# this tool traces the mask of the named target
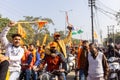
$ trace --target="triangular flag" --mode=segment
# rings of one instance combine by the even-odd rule
[[[46,21],[38,21],[40,22],[36,22],[38,23],[38,27],[41,29],[43,26],[44,28],[44,25],[48,22]]]
[[[23,37],[21,38],[26,38],[26,33],[24,29],[22,27],[20,23],[18,25],[18,34],[19,34]]]

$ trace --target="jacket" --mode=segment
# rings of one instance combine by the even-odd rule
[[[62,54],[57,52],[56,54],[58,55],[55,57],[50,56],[52,55],[45,55],[44,62],[43,64],[45,64],[43,65],[47,64],[47,71],[51,71],[50,72],[54,70],[59,70],[61,63],[63,63],[64,64],[66,61],[63,55]],[[66,67],[63,65],[62,68]]]
[[[33,58],[32,60],[33,57],[30,51],[27,50],[27,52],[26,50],[21,60],[21,64],[28,64],[26,65],[22,65],[22,70],[31,69],[32,67],[32,62]]]
[[[88,50],[86,49],[82,46],[81,45],[78,49],[78,53],[77,58],[78,59],[77,62],[77,69],[83,69],[84,71],[86,64],[87,58]]]

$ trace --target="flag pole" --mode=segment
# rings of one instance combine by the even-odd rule
[[[26,22],[22,21],[18,22],[20,21],[16,22],[19,23],[32,23],[43,22],[48,22],[46,21],[29,21],[31,22],[25,21]]]

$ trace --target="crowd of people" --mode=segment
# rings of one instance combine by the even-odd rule
[[[2,49],[0,49],[0,80],[37,80],[39,75],[39,71],[46,67],[46,71],[51,72],[55,70],[58,70],[62,73],[58,74],[55,74],[58,76],[59,80],[67,80],[67,73],[68,75],[67,68],[67,55],[70,54],[76,55],[75,62],[75,70],[74,68],[75,76],[74,80],[108,80],[109,71],[109,67],[107,62],[107,58],[111,56],[115,56],[113,54],[114,51],[116,57],[117,56],[120,57],[119,48],[115,49],[113,46],[109,45],[107,51],[98,47],[98,46],[93,43],[90,43],[86,40],[82,40],[78,45],[77,47],[73,45],[74,46],[66,46],[67,44],[70,40],[72,36],[72,27],[70,24],[68,27],[69,32],[66,38],[62,40],[60,37],[60,34],[56,32],[53,36],[54,40],[47,45],[39,46],[37,46],[37,49],[35,44],[23,45],[20,44],[21,39],[21,35],[19,34],[13,34],[12,37],[12,43],[9,42],[6,36],[11,27],[12,27],[16,26],[14,22],[10,22],[4,29],[1,33],[0,35],[0,39],[2,46],[5,50],[5,54],[2,54]]]

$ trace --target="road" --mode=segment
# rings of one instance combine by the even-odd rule
[[[74,80],[75,75],[74,71],[73,71],[69,73],[67,77],[67,80]]]

